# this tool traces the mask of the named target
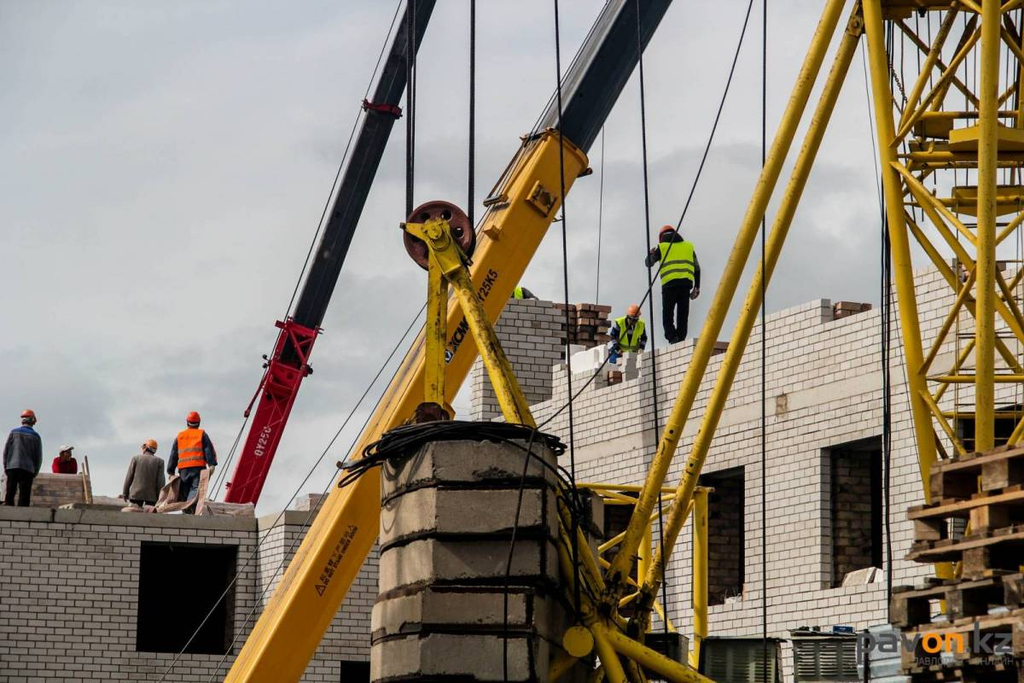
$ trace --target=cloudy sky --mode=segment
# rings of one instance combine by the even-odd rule
[[[116,495],[128,460],[146,438],[157,438],[163,456],[189,410],[198,409],[224,458],[230,448],[275,336],[274,320],[284,313],[396,5],[382,0],[83,2],[9,0],[0,4],[0,232],[0,281],[6,308],[0,339],[0,413],[13,427],[22,408],[36,409],[47,461],[63,442],[90,456],[96,493]],[[270,513],[286,503],[423,302],[424,275],[405,255],[397,228],[404,206],[404,135],[396,128],[342,274],[312,360],[317,373],[303,386],[259,508]],[[861,61],[856,59],[769,296],[769,311],[817,298],[877,301],[877,203]],[[700,3],[676,0],[646,53],[652,228],[677,219],[711,126],[747,4],[741,0]],[[483,198],[540,112],[555,83],[551,1],[478,2],[478,201]],[[760,166],[760,15],[756,11],[722,123],[683,232],[698,246],[706,291],[691,314],[691,334],[700,326]],[[416,198],[466,202],[468,1],[440,0],[420,52]],[[606,124],[600,300],[619,309],[639,298],[644,288],[644,235],[638,92],[635,74]],[[818,17],[814,2],[773,0],[769,13],[768,129],[774,130]],[[598,173],[577,182],[567,204],[572,299],[592,302],[597,294]],[[562,276],[560,231],[552,230],[523,280],[541,298],[560,298]],[[575,51],[601,6],[600,0],[562,0],[563,61]],[[325,461],[343,458],[369,406],[359,410]],[[330,471],[321,467],[303,490],[322,490]],[[599,142],[590,155],[595,170],[602,162]]]

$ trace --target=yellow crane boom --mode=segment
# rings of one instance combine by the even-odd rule
[[[481,222],[470,275],[490,322],[496,321],[559,210],[563,183],[566,193],[589,167],[585,151],[593,141],[638,60],[638,25],[641,42],[646,45],[672,0],[608,0],[573,66],[564,78],[565,102],[563,113],[550,102],[536,134],[527,136],[486,204],[490,207]],[[298,681],[378,536],[380,506],[379,474],[373,469],[345,489],[332,489],[225,680],[231,683]],[[424,335],[422,330],[353,450],[354,458],[385,432],[405,422],[424,399]],[[478,354],[461,309],[451,305],[447,319],[449,360],[446,372],[445,395],[450,403],[460,388]]]

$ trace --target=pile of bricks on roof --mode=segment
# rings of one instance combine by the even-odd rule
[[[611,307],[602,305],[582,303],[576,304],[569,304],[555,303],[556,307],[563,312],[567,310],[567,321],[563,325],[563,332],[568,323],[567,338],[567,343],[591,347],[606,343],[611,339],[607,333],[610,326],[610,321],[608,317],[611,312]]]
[[[836,320],[863,312],[870,311],[873,306],[869,303],[863,303],[847,301],[838,301],[833,304],[833,319]]]
[[[57,474],[45,472],[41,472],[33,479],[31,502],[31,507],[50,508],[56,508],[67,504],[87,502],[87,491],[91,495],[91,482],[81,474]],[[0,490],[6,490],[6,480],[0,486]]]
[[[925,586],[894,588],[889,620],[903,631],[908,640],[921,636],[915,647],[903,650],[903,667],[913,683],[956,681],[963,683],[1020,683],[1024,678],[1024,574],[1020,573],[1024,556],[1024,448],[1003,446],[984,453],[974,453],[934,464],[930,474],[931,504],[911,508],[907,517],[914,523],[914,543],[907,559],[924,563],[959,563],[960,577],[952,579],[930,579]],[[990,652],[980,646],[986,641],[989,646],[1000,643],[1000,651]]]

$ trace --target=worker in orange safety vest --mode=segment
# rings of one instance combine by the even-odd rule
[[[205,431],[199,428],[201,419],[198,412],[192,410],[186,418],[187,428],[178,434],[172,445],[168,460],[167,471],[168,475],[173,476],[176,468],[181,481],[179,492],[179,500],[183,501],[190,500],[197,495],[202,470],[209,467],[211,478],[217,463],[216,452],[209,436]]]

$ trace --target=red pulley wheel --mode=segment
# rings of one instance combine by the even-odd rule
[[[475,247],[476,238],[475,231],[466,214],[454,204],[439,200],[435,200],[423,204],[416,208],[408,218],[407,223],[424,223],[433,218],[441,218],[447,221],[450,227],[452,235],[459,246],[467,256],[471,256]],[[423,241],[407,232],[403,232],[403,240],[406,251],[415,262],[424,270],[428,269],[429,261],[429,249]]]

